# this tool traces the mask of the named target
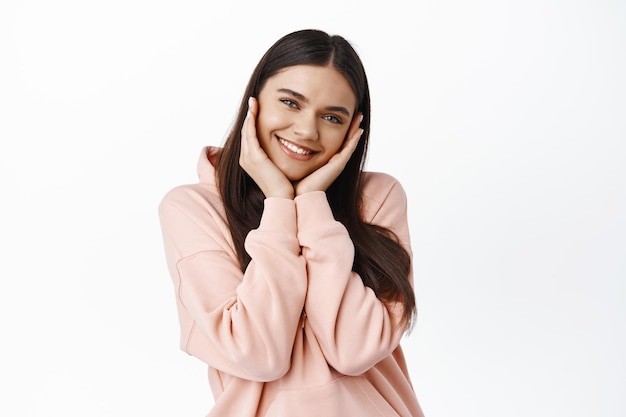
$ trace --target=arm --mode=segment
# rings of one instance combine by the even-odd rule
[[[328,363],[343,374],[356,375],[363,373],[390,354],[398,345],[405,329],[399,324],[403,312],[401,303],[382,303],[370,288],[364,285],[360,277],[351,270],[354,257],[354,247],[345,227],[334,219],[324,193],[316,192],[296,197],[298,217],[298,236],[307,264],[309,285],[305,307],[307,319],[321,346]],[[376,210],[372,222],[390,228],[398,234],[408,248],[408,235],[406,221],[406,204],[404,192],[395,181],[381,197],[380,207]]]
[[[204,196],[180,187],[167,194],[159,208],[167,261],[175,287],[181,327],[182,349],[204,361],[214,368],[241,378],[258,381],[266,381],[278,378],[289,370],[291,353],[306,294],[306,277],[305,266],[296,237],[295,203],[291,200],[278,198],[266,199],[260,226],[246,237],[246,249],[253,259],[243,274],[232,248],[226,224]]]

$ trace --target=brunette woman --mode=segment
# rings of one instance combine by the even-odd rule
[[[301,30],[282,37],[263,56],[250,78],[233,129],[222,147],[204,147],[198,163],[199,183],[176,187],[166,194],[159,208],[167,260],[174,285],[181,330],[181,349],[207,363],[215,403],[208,416],[371,417],[391,416],[418,417],[423,416],[411,384],[400,341],[414,321],[416,308],[412,284],[411,254],[405,192],[397,180],[387,174],[364,171],[370,124],[370,96],[365,70],[356,52],[343,37],[316,30]]]

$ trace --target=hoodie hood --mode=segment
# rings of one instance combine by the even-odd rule
[[[197,165],[197,171],[200,183],[209,184],[215,186],[217,185],[216,174],[216,166],[214,165],[222,149],[221,147],[207,146],[201,150]]]

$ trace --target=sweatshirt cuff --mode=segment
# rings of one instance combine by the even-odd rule
[[[295,235],[297,231],[296,224],[296,209],[295,202],[290,199],[274,197],[269,197],[264,200],[264,208],[258,229],[267,232]]]
[[[326,193],[322,191],[314,191],[297,196],[294,200],[296,205],[297,217],[297,230],[301,232],[311,229],[318,228],[323,225],[329,223],[334,223],[335,219],[327,199]]]

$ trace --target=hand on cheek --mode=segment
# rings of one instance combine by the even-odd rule
[[[243,170],[254,180],[266,197],[280,197],[293,199],[294,195],[294,189],[290,181],[268,157],[261,147],[257,136],[256,127],[256,121],[258,113],[258,101],[251,96],[248,102],[249,106],[248,113],[242,127],[241,134],[241,149],[239,163]]]
[[[363,131],[359,126],[364,116],[359,113],[353,119],[344,143],[337,153],[331,157],[327,163],[298,182],[295,187],[295,195],[300,195],[308,192],[317,191],[326,191],[329,187],[341,173],[357,146]]]

